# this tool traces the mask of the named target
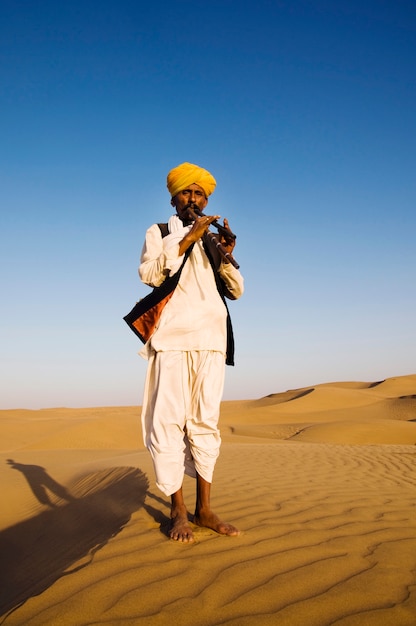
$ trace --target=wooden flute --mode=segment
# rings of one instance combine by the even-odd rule
[[[232,255],[223,246],[218,239],[216,234],[211,232],[207,230],[206,234],[218,250],[221,255],[225,260],[229,262],[237,269],[239,269],[239,265]],[[217,228],[219,233],[224,236],[236,240],[236,235],[232,231],[226,228],[222,225],[216,220],[210,223]],[[191,216],[194,220],[198,217],[206,217],[200,209],[194,204],[189,204],[187,208]]]

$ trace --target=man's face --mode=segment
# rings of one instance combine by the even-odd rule
[[[172,205],[175,206],[178,216],[184,223],[192,221],[192,218],[189,214],[186,208],[190,203],[195,204],[202,212],[208,203],[208,199],[206,198],[204,190],[197,184],[193,183],[183,190],[182,190],[172,198]]]

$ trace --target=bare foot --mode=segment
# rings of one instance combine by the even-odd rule
[[[186,543],[186,541],[190,543],[194,541],[194,537],[193,532],[190,525],[188,521],[188,517],[186,509],[181,510],[177,511],[172,511],[171,516],[171,526],[169,532],[169,537],[173,540]]]
[[[211,510],[203,511],[202,510],[194,514],[194,523],[199,526],[209,528],[222,535],[231,536],[236,536],[240,534],[240,532],[237,528],[230,524],[221,521],[216,514],[214,514]]]

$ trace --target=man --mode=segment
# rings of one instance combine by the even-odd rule
[[[205,169],[189,163],[183,163],[168,173],[167,185],[176,214],[170,217],[165,234],[161,225],[155,224],[147,230],[139,270],[140,280],[153,287],[159,287],[167,277],[181,271],[179,282],[163,311],[157,326],[141,353],[149,362],[146,380],[142,414],[143,436],[153,460],[158,488],[171,498],[171,524],[169,535],[172,539],[182,542],[193,542],[194,538],[182,492],[184,473],[196,478],[196,506],[193,520],[196,525],[210,528],[223,535],[238,535],[239,531],[233,526],[220,520],[210,509],[210,492],[213,473],[221,442],[218,426],[219,410],[223,391],[225,363],[233,364],[233,348],[232,331],[224,296],[235,300],[243,294],[243,277],[229,260],[236,242],[225,218],[224,233],[220,238],[226,255],[219,258],[217,248],[209,243],[213,233],[207,234],[208,228],[219,216],[197,216],[208,205],[208,198],[217,185],[214,177]]]

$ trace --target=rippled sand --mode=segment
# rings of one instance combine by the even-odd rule
[[[195,527],[195,544],[179,544],[166,538],[170,502],[156,489],[150,460],[141,443],[138,408],[54,409],[39,411],[0,411],[0,475],[3,497],[0,537],[1,572],[0,603],[3,624],[35,625],[146,624],[158,625],[277,624],[281,626],[371,625],[414,626],[416,617],[416,374],[374,383],[335,383],[275,394],[255,401],[223,402],[222,419],[223,444],[213,487],[213,507],[223,518],[242,529],[240,537],[222,537],[209,530]],[[186,478],[185,493],[191,511],[194,503],[194,483]]]

